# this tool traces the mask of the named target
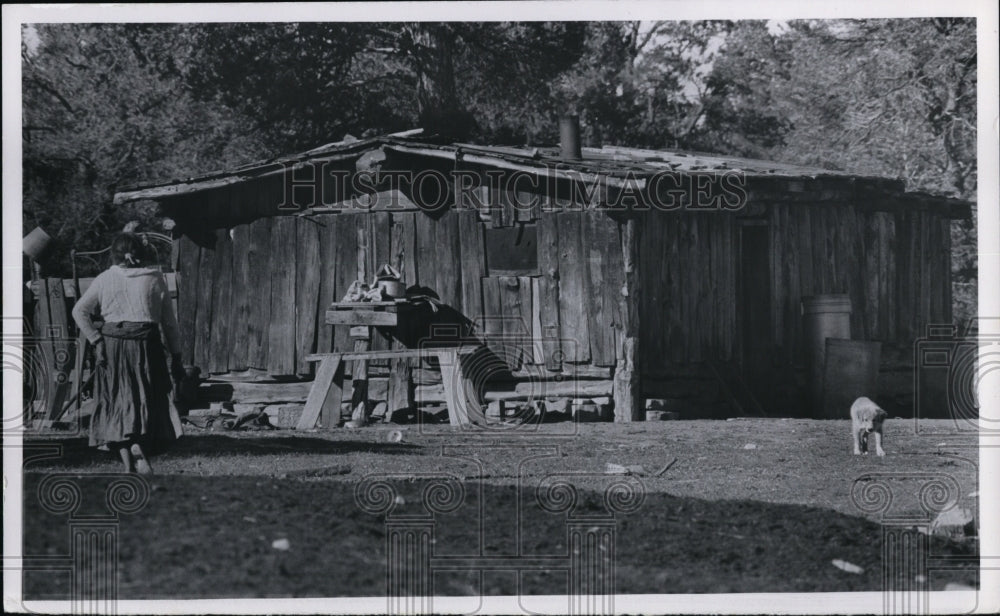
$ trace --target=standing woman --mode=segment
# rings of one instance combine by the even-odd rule
[[[122,233],[113,240],[111,251],[114,265],[97,276],[73,308],[72,314],[79,328],[96,348],[94,399],[96,403],[90,426],[89,445],[118,452],[127,472],[152,473],[147,457],[151,452],[162,449],[181,435],[180,423],[170,402],[171,381],[167,366],[163,343],[173,356],[170,371],[177,377],[184,374],[179,352],[179,329],[163,273],[145,263],[146,252],[143,240],[136,234]],[[91,318],[96,311],[102,315],[104,323],[98,330]]]

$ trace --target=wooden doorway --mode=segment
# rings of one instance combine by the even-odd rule
[[[741,338],[740,370],[744,382],[765,412],[773,408],[773,364],[772,325],[770,321],[771,309],[771,285],[770,274],[771,268],[770,231],[766,221],[746,220],[739,225],[739,269],[740,275],[738,315],[741,328]]]

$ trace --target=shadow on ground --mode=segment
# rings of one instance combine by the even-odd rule
[[[279,436],[269,435],[253,436],[248,433],[230,433],[226,434],[201,434],[180,439],[154,461],[170,460],[175,461],[198,456],[220,458],[239,456],[304,455],[325,454],[348,454],[359,452],[394,455],[414,452],[420,447],[405,443],[380,443],[368,441],[334,440],[304,436]],[[25,462],[30,457],[32,448],[39,453],[38,458],[26,466],[27,472],[56,468],[83,468],[97,464],[105,464],[116,461],[109,453],[90,448],[85,437],[53,438],[26,443]]]
[[[149,502],[139,513],[121,516],[118,526],[118,594],[123,599],[168,598],[382,596],[386,593],[387,518],[361,509],[354,482],[284,479],[263,476],[201,477],[166,475],[152,478]],[[614,542],[604,547],[613,564],[616,593],[697,593],[875,591],[882,589],[882,528],[871,521],[815,507],[747,501],[709,500],[660,493],[647,495],[639,508],[613,518]],[[572,518],[540,507],[537,485],[499,486],[466,481],[456,493],[459,506],[452,511],[421,518],[428,495],[420,481],[393,482],[387,492],[394,514],[433,521],[429,544],[435,559],[471,557],[487,565],[491,557],[551,557],[547,564],[517,575],[516,571],[439,571],[431,575],[435,595],[563,594],[569,592],[572,520],[592,528],[608,519],[604,492],[577,491]],[[24,555],[58,556],[68,554],[67,514],[55,515],[41,507],[37,494],[41,472],[25,475]],[[934,578],[935,585],[953,581],[977,585],[975,544],[932,538],[927,552],[934,557],[969,557],[970,568]],[[26,598],[67,598],[70,574],[47,571],[24,574]],[[100,508],[109,479],[84,476],[78,480],[83,501]],[[862,573],[847,573],[831,564],[837,558],[862,567]],[[416,571],[400,560],[405,580]],[[274,547],[278,540],[287,540],[287,550]]]

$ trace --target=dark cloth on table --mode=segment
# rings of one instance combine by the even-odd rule
[[[170,413],[171,381],[158,325],[151,322],[109,322],[101,327],[107,358],[107,366],[96,366],[94,397],[96,404],[90,427],[90,446],[100,446],[127,441],[135,441],[152,450],[160,450],[180,436],[175,430]]]

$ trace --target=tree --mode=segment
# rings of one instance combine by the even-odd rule
[[[523,139],[526,133],[519,110],[525,109],[530,114],[548,111],[549,79],[576,60],[582,40],[583,26],[573,24],[435,23],[434,22],[380,24],[232,24],[205,26],[197,32],[196,58],[184,77],[203,101],[216,100],[249,116],[275,153],[299,150],[342,137],[346,133],[381,133],[419,126],[431,133],[458,140],[517,134]]]
[[[40,225],[59,241],[50,269],[67,274],[69,249],[93,249],[107,246],[112,235],[133,219],[152,223],[153,210],[146,207],[112,208],[114,186],[136,182],[180,177],[244,161],[259,148],[251,136],[240,134],[238,117],[228,110],[195,102],[179,78],[189,42],[185,28],[151,25],[93,24],[47,24],[28,26],[22,39],[24,172],[23,213],[25,230]]]
[[[976,190],[976,44],[974,19],[901,19],[891,20],[788,21],[783,30],[761,22],[741,22],[733,26],[707,79],[705,119],[696,136],[701,148],[905,179],[909,190],[925,190],[975,200]],[[974,290],[976,269],[974,220],[953,223],[953,273],[956,283],[956,316],[966,318],[974,315],[975,298],[962,295]]]

